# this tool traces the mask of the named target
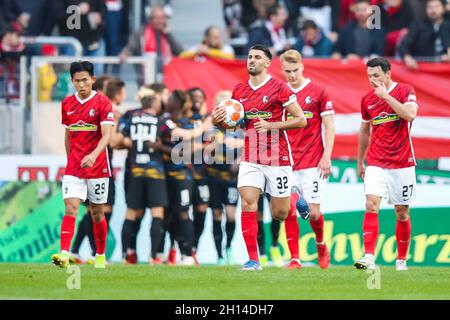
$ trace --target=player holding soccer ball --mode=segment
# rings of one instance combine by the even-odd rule
[[[62,183],[62,189],[65,208],[65,214],[62,221],[60,233],[61,254],[53,254],[51,259],[54,265],[66,268],[69,264],[69,251],[75,228],[75,223],[80,204],[88,198],[91,204],[96,246],[96,257],[95,268],[105,268],[105,255],[107,232],[107,223],[105,217],[105,204],[108,198],[108,188],[111,171],[107,151],[107,146],[110,140],[112,127],[115,123],[110,100],[106,97],[91,89],[96,79],[93,75],[93,64],[87,61],[71,63],[70,70],[73,85],[78,93],[63,100],[62,105],[62,124],[66,127],[65,136],[65,144],[68,161]]]
[[[270,207],[274,219],[285,220],[289,213],[296,210],[295,206],[290,206],[290,196],[299,199],[300,195],[296,192],[291,195],[292,175],[292,167],[293,163],[288,139],[285,130],[300,128],[306,126],[306,120],[302,110],[298,104],[296,96],[283,81],[271,77],[267,71],[271,63],[272,55],[267,47],[260,45],[255,45],[248,50],[247,68],[250,78],[248,82],[239,84],[234,88],[232,98],[239,101],[244,107],[245,115],[245,128],[244,147],[239,168],[238,181],[238,187],[241,198],[242,211],[241,218],[242,232],[249,256],[249,260],[241,270],[262,270],[259,260],[257,238],[258,229],[257,218],[257,210],[258,200],[262,192],[266,192],[271,195]],[[214,108],[212,115],[212,123],[219,127],[224,127],[223,121],[226,119],[227,113],[224,106],[220,105]],[[285,119],[287,111],[294,117],[291,119]]]
[[[319,207],[322,201],[324,185],[331,172],[331,155],[334,143],[334,114],[333,105],[324,88],[316,84],[303,76],[304,67],[300,53],[295,50],[288,50],[280,56],[282,69],[291,90],[296,94],[298,103],[302,106],[308,123],[306,128],[288,131],[288,136],[291,144],[294,161],[293,172],[293,184],[300,189],[310,209],[310,224],[316,236],[316,242],[318,253],[318,263],[321,268],[328,268],[330,260],[330,255],[324,240],[324,218]],[[291,261],[286,267],[291,270],[301,268],[299,253],[299,227],[296,213],[287,217],[285,223],[286,235],[289,249],[291,254]],[[322,139],[322,124],[324,128],[324,143]]]
[[[353,264],[359,269],[375,269],[375,259],[374,252],[379,231],[378,214],[382,197],[387,195],[389,203],[394,205],[397,220],[396,229],[396,235],[398,250],[398,257],[396,261],[396,271],[407,271],[406,258],[410,242],[411,228],[409,205],[414,196],[416,180],[415,173],[415,159],[410,134],[411,125],[417,114],[418,109],[415,92],[412,86],[395,82],[391,78],[391,65],[387,59],[379,57],[367,61],[367,73],[369,82],[373,89],[361,99],[361,107],[362,121],[359,136],[357,169],[360,177],[364,180],[366,199],[366,211],[363,223],[363,233],[365,256]],[[363,164],[365,159],[367,167]]]

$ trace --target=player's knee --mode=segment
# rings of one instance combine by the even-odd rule
[[[104,217],[104,212],[101,206],[92,206],[92,217],[93,219],[96,223],[101,222],[101,221]]]
[[[189,220],[189,212],[187,211],[182,211],[184,212],[180,212],[179,216],[181,220]]]
[[[257,202],[252,202],[252,203],[242,200],[242,211],[247,212],[256,212],[258,209]]]
[[[280,221],[284,221],[288,217],[289,211],[284,210],[280,209],[276,210],[274,210],[272,214],[273,218]]]
[[[397,220],[402,221],[407,221],[409,218],[409,207],[407,206],[395,206],[395,211]]]
[[[321,212],[320,213],[320,208],[315,207],[317,206],[311,205],[310,206],[310,219],[315,221],[320,218]]]
[[[74,204],[72,204],[68,203],[70,204],[66,204],[65,209],[65,215],[72,216],[76,216],[78,212],[79,208],[80,207]]]
[[[214,220],[221,220],[222,214],[222,210],[220,209],[213,209],[213,216]]]
[[[366,212],[371,212],[378,213],[379,209],[378,203],[375,200],[371,199],[367,199],[366,204]]]

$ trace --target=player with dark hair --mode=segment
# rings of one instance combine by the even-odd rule
[[[271,63],[272,55],[267,47],[260,45],[255,45],[248,51],[247,66],[247,71],[250,76],[248,82],[238,84],[234,89],[232,98],[241,102],[245,111],[245,143],[239,169],[238,182],[238,187],[242,203],[242,211],[241,218],[242,232],[249,256],[249,260],[244,266],[242,270],[262,270],[259,261],[257,238],[258,229],[257,218],[257,206],[261,192],[267,192],[271,197],[271,211],[273,219],[285,220],[291,211],[296,211],[295,205],[291,207],[292,161],[289,142],[285,131],[306,126],[306,120],[302,110],[298,104],[295,96],[283,81],[271,77],[268,73],[268,69]],[[225,107],[219,105],[214,108],[212,115],[213,124],[219,127],[223,126],[226,115]],[[296,192],[292,194],[295,204],[301,196]],[[294,118],[286,119],[286,112],[290,113]]]
[[[411,231],[410,211],[409,206],[415,194],[416,179],[415,174],[415,160],[410,133],[412,122],[416,118],[418,109],[414,88],[410,85],[394,82],[391,77],[391,66],[388,60],[381,57],[371,59],[367,63],[367,70],[368,80],[373,89],[361,99],[361,108],[362,120],[359,137],[357,165],[358,175],[364,180],[366,200],[366,211],[363,222],[363,235],[365,254],[361,259],[355,262],[355,267],[359,269],[375,269],[375,250],[379,229],[378,214],[382,198],[388,195],[388,202],[393,204],[397,221],[396,228],[396,235],[398,251],[398,257],[396,261],[396,271],[407,271],[406,259],[410,241]]]
[[[78,213],[80,204],[88,198],[92,209],[91,215],[94,221],[94,232],[96,244],[96,268],[105,268],[105,256],[107,232],[107,223],[105,217],[105,209],[104,205],[107,201],[108,195],[108,180],[111,176],[111,168],[108,160],[107,147],[110,141],[112,127],[115,123],[111,103],[108,98],[91,89],[95,81],[93,64],[87,61],[80,61],[71,63],[70,70],[72,82],[77,92],[62,101],[62,124],[66,127],[65,136],[65,144],[68,161],[62,183],[63,198],[65,205],[65,214],[62,221],[60,235],[61,253],[52,255],[51,259],[54,265],[66,268],[69,264],[69,251],[75,228],[76,217]]]

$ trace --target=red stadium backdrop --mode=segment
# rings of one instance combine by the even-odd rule
[[[450,93],[450,64],[424,63],[420,64],[420,71],[413,71],[406,69],[402,63],[392,61],[393,80],[408,83],[415,88],[419,105],[419,114],[412,127],[413,141],[416,157],[422,159],[433,159],[450,155]],[[366,75],[366,67],[362,61],[351,61],[346,63],[336,60],[318,60],[313,59],[304,61],[305,67],[305,76],[310,78],[317,83],[325,86],[334,103],[336,112],[336,140],[333,157],[357,157],[357,137],[360,121],[360,103],[362,96],[370,90]],[[221,90],[232,90],[237,83],[248,80],[245,61],[239,60],[228,61],[203,58],[194,60],[175,58],[165,67],[164,74],[165,82],[170,89],[188,89],[195,86],[203,88],[207,94],[208,108],[212,108],[215,94]],[[279,59],[272,61],[270,72],[273,76],[284,79],[280,66]]]

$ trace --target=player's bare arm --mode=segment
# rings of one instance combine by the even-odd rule
[[[105,149],[109,143],[111,138],[111,132],[113,125],[111,124],[103,124],[101,127],[102,137],[99,142],[97,146],[93,152],[87,155],[82,159],[81,163],[81,167],[85,168],[89,168],[93,166],[98,156],[101,152],[105,150]]]
[[[370,122],[362,122],[361,125],[358,137],[358,149],[357,164],[357,168],[358,176],[363,180],[364,180],[365,168],[364,162],[369,142],[370,136]]]
[[[399,117],[405,120],[410,122],[414,120],[417,114],[418,107],[417,104],[412,102],[402,103],[397,100],[389,94],[385,83],[380,81],[372,81],[372,86],[375,88],[374,93],[381,99],[385,100],[391,107]]]
[[[257,132],[261,132],[273,129],[279,129],[286,130],[295,129],[299,128],[306,127],[307,121],[303,111],[297,102],[293,102],[286,107],[287,111],[294,117],[292,119],[288,119],[285,121],[272,122],[268,122],[260,118],[258,118],[259,121],[255,123],[254,127]]]
[[[319,171],[320,169],[320,174],[322,178],[326,179],[330,176],[331,172],[331,156],[334,144],[335,134],[334,121],[334,117],[331,113],[330,115],[326,115],[322,117],[322,123],[324,127],[324,152],[322,157],[318,165]]]

